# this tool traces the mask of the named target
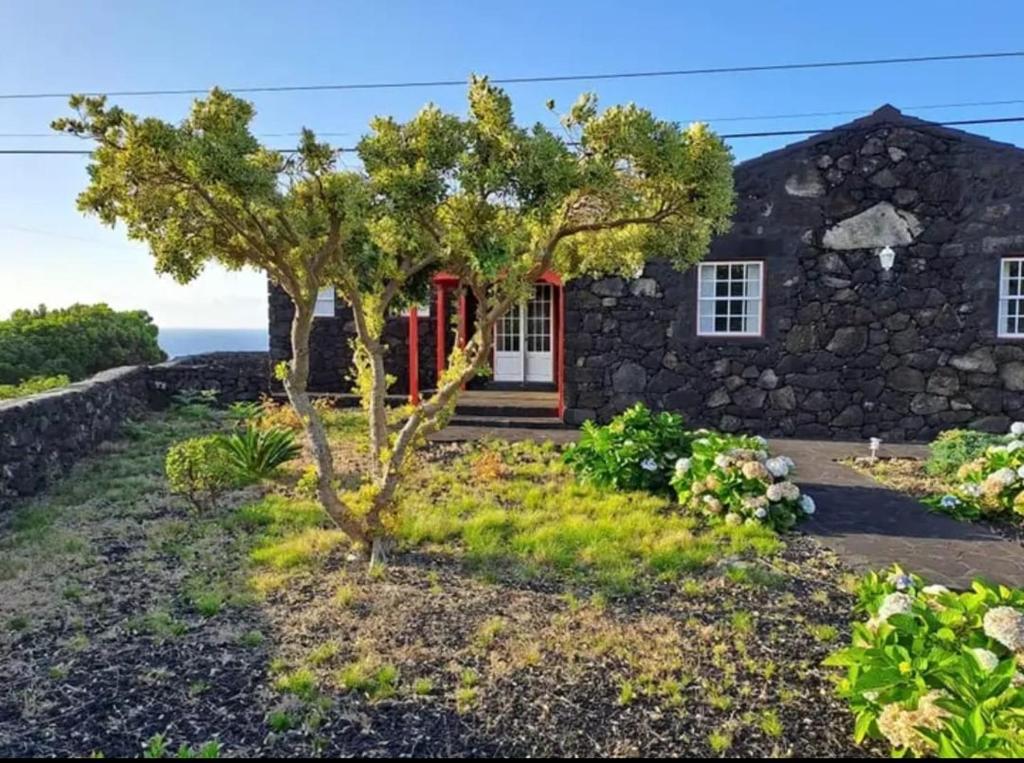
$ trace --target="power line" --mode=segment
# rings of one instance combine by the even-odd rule
[[[783,136],[811,135],[820,133],[846,131],[852,131],[859,128],[832,127],[834,128],[822,128],[734,133],[718,135],[723,139],[738,139]],[[93,151],[85,150],[63,149],[0,149],[0,155],[70,155],[89,156]],[[970,119],[927,123],[933,126],[958,126],[1024,122],[1024,116]],[[270,149],[279,153],[295,153],[297,149],[289,148],[287,149]],[[355,147],[343,147],[336,150],[340,152],[355,152]]]
[[[1024,51],[1006,51],[939,55],[792,63],[623,72],[508,77],[490,79],[497,84],[527,84],[691,76],[858,67],[904,64],[1012,58],[1024,58]],[[266,93],[419,88],[466,86],[466,79],[433,80],[303,85],[257,86],[224,88],[234,93]],[[210,88],[183,88],[109,91],[90,91],[88,95],[107,95],[113,97],[138,97],[206,94]],[[57,99],[70,97],[71,92],[36,92],[32,93],[0,93],[0,100]]]
[[[710,123],[811,118],[857,115],[871,112],[872,106],[859,109],[851,109],[828,111],[756,115],[738,115],[719,117],[691,118],[676,120],[681,123],[700,122]],[[904,112],[912,111],[993,106],[1020,105],[1024,103],[1024,99],[955,102],[901,106]],[[19,138],[77,138],[70,134],[51,131],[47,132],[22,133],[14,132],[0,133],[0,139]],[[273,137],[297,137],[303,133],[295,131],[290,132],[266,132],[256,133],[256,137],[266,138]],[[317,137],[345,137],[353,134],[350,132],[324,131],[315,130]]]

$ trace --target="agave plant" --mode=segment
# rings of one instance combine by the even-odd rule
[[[222,439],[222,445],[229,463],[239,476],[255,481],[270,477],[281,465],[298,457],[302,450],[291,431],[276,427],[263,430],[249,425],[243,430],[226,435]]]

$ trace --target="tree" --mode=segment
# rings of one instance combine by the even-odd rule
[[[564,136],[539,124],[529,129],[516,125],[509,97],[482,77],[470,79],[468,116],[461,118],[429,105],[406,123],[376,117],[357,148],[361,170],[338,169],[336,151],[304,129],[296,151],[287,155],[263,148],[250,132],[253,106],[219,89],[194,103],[190,115],[179,125],[127,113],[100,98],[76,96],[70,101],[78,117],[55,120],[53,128],[98,141],[89,168],[90,182],[77,204],[108,224],[125,223],[129,237],[148,242],[159,270],[187,283],[210,261],[263,270],[287,293],[296,306],[291,331],[293,356],[281,374],[288,397],[301,417],[318,471],[318,496],[332,520],[370,554],[372,564],[384,559],[388,538],[386,527],[410,454],[428,433],[444,426],[463,385],[487,366],[495,322],[513,305],[527,297],[538,277],[551,268],[567,278],[582,274],[633,273],[651,256],[666,257],[681,269],[703,257],[713,235],[727,229],[733,198],[730,152],[703,124],[682,128],[632,104],[599,111],[595,96],[583,95],[562,119]],[[310,334],[317,291],[330,284],[352,308],[356,330],[356,380],[368,415],[372,465],[368,482],[357,498],[337,492],[333,459],[324,427],[307,394]],[[430,275],[441,270],[457,275],[479,303],[472,335],[459,337],[435,393],[396,424],[389,424],[382,330],[389,311],[425,292]]]

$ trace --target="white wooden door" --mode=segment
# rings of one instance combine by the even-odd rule
[[[537,284],[534,297],[525,307],[525,381],[530,382],[543,382],[548,383],[553,381],[553,287],[549,284]]]
[[[549,383],[554,381],[553,356],[553,287],[548,284],[538,284],[531,300],[510,310],[495,326],[494,355],[494,380],[500,382],[538,382]]]
[[[516,306],[508,311],[495,325],[494,356],[494,380],[500,382],[519,382],[523,381],[524,361],[522,337],[522,323],[521,306]]]

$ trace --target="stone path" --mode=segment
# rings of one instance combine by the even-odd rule
[[[968,588],[973,578],[980,577],[995,582],[1024,588],[1024,548],[981,526],[962,522],[933,512],[910,497],[887,488],[837,461],[851,457],[868,455],[867,443],[778,439],[771,442],[772,453],[788,455],[797,463],[796,482],[815,499],[819,511],[800,528],[839,555],[847,564],[862,571],[883,569],[896,563],[930,581],[961,589]],[[576,440],[577,430],[534,430],[523,428],[450,427],[431,438],[444,441],[474,440],[484,438],[550,440],[562,444]],[[878,455],[923,458],[928,455],[926,445],[884,443]]]
[[[888,488],[836,461],[856,455],[867,455],[865,444],[785,440],[772,442],[773,452],[789,455],[798,465],[796,482],[817,502],[819,510],[801,529],[838,554],[846,562],[859,570],[880,569],[896,563],[932,582],[964,590],[976,576],[1007,585],[1024,586],[1024,548],[981,526],[962,522],[934,512],[906,495]],[[879,455],[921,457],[928,455],[925,445],[883,445]]]

